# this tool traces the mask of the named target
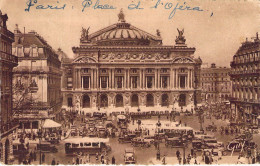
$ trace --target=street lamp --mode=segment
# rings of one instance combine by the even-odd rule
[[[41,145],[42,136],[42,132],[40,129],[38,132],[39,141],[40,153],[40,159],[39,164],[41,165],[42,164],[42,160],[41,149],[42,148]]]
[[[200,130],[203,131],[204,131],[203,128],[202,124],[204,121],[203,111],[200,107],[198,110],[198,115],[200,126]]]
[[[183,151],[183,164],[186,164],[186,160],[185,156],[187,155],[185,155],[186,145],[186,141],[183,137],[182,135],[181,141],[182,139]]]

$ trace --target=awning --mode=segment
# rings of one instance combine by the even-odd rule
[[[56,128],[61,127],[61,124],[58,123],[50,119],[46,119],[43,125],[43,128]]]

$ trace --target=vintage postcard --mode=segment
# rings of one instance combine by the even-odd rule
[[[4,165],[120,165],[133,164],[137,165],[232,164],[260,164],[260,38],[260,0],[254,0],[51,0],[0,0],[0,24],[1,108],[0,163]]]

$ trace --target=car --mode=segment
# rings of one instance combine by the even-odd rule
[[[138,137],[137,138],[133,138],[131,142],[131,145],[135,147],[150,147],[151,146],[150,142],[144,139],[145,138]]]
[[[36,150],[41,150],[41,152],[49,152],[54,153],[58,152],[58,149],[55,147],[57,146],[51,145],[52,144],[46,141],[42,141],[44,142],[38,143],[36,148],[38,149]]]
[[[125,149],[124,160],[125,164],[135,164],[136,162],[136,160],[134,150],[133,148],[127,148]]]
[[[204,131],[194,131],[194,138],[197,139],[202,139],[206,136],[207,136],[206,132],[205,134]]]
[[[127,134],[125,135],[124,135],[118,138],[119,143],[131,143],[132,139],[136,137],[136,135],[134,134]]]
[[[155,139],[154,136],[145,136],[142,138],[151,144],[154,143]]]
[[[211,148],[223,147],[224,146],[222,142],[218,142],[215,138],[206,138],[208,139],[203,139],[203,143],[204,143],[206,147]]]

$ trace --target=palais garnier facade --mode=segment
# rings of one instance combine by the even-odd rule
[[[74,56],[73,60],[62,64],[64,71],[62,83],[63,101],[63,109],[72,109],[78,111],[91,111],[104,110],[109,112],[118,111],[163,111],[175,109],[176,110],[193,110],[200,101],[201,88],[199,86],[200,67],[202,62],[200,58],[194,58],[195,48],[188,47],[185,43],[184,30],[178,30],[179,33],[175,40],[175,46],[166,46],[162,44],[162,38],[158,29],[157,34],[153,35],[142,30],[126,22],[122,9],[118,16],[118,23],[109,26],[90,34],[88,33],[89,29],[82,28],[82,33],[79,47],[73,47]]]

